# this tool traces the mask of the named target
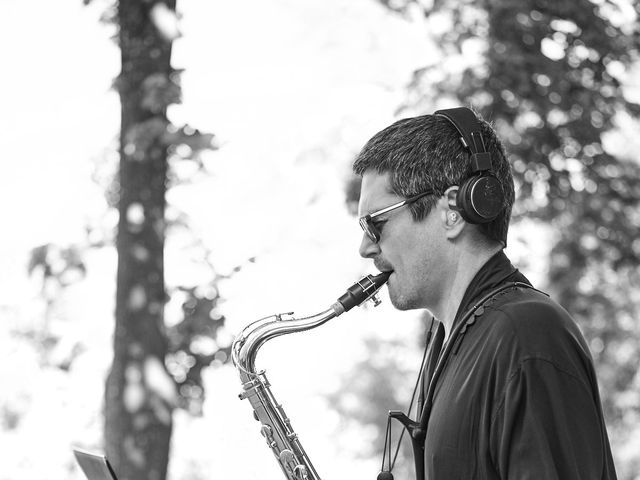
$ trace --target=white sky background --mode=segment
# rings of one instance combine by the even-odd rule
[[[277,0],[215,1],[178,0],[183,37],[174,43],[174,67],[187,69],[182,78],[184,104],[171,108],[172,121],[215,133],[221,148],[205,158],[212,175],[195,185],[172,190],[170,200],[190,213],[194,228],[213,251],[215,265],[222,274],[255,255],[258,260],[221,285],[222,307],[232,334],[257,317],[286,310],[308,315],[326,308],[358,277],[375,269],[356,255],[362,232],[344,207],[344,181],[354,155],[369,137],[394,120],[393,112],[402,101],[411,71],[433,60],[434,53],[422,25],[390,14],[373,0]],[[107,248],[88,256],[89,277],[63,296],[54,328],[63,333],[61,357],[76,343],[86,346],[69,375],[41,368],[28,344],[14,341],[8,330],[27,323],[42,324],[42,307],[38,299],[38,283],[26,276],[29,249],[49,241],[65,245],[84,241],[84,223],[105,209],[101,190],[91,180],[93,161],[112,147],[119,128],[119,99],[109,86],[119,70],[119,51],[108,38],[113,30],[98,23],[102,3],[83,8],[81,0],[49,1],[0,0],[0,41],[4,68],[0,80],[3,110],[0,120],[0,149],[4,157],[0,194],[5,231],[0,240],[0,311],[5,319],[0,326],[0,347],[9,358],[0,368],[3,390],[0,401],[26,413],[18,431],[0,432],[1,480],[18,478],[41,479],[80,478],[71,458],[70,444],[100,448],[102,387],[110,356],[116,254]],[[373,311],[357,311],[315,331],[280,339],[266,346],[257,362],[268,371],[273,387],[323,478],[362,478],[376,475],[380,459],[354,460],[355,453],[368,441],[366,433],[343,430],[320,396],[337,388],[339,375],[364,355],[363,338],[373,334],[404,339],[410,346],[401,361],[418,367],[413,337],[417,328],[416,313],[396,313],[387,304]],[[171,468],[172,480],[206,478],[279,479],[282,475],[259,433],[248,403],[237,401],[240,386],[231,367],[209,371],[205,418],[193,419],[178,412]],[[198,272],[177,255],[167,257],[167,275],[172,279],[198,280]],[[527,271],[534,279],[543,273]]]

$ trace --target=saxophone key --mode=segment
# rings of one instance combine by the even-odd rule
[[[272,430],[270,426],[266,425],[262,425],[260,431],[263,436],[267,442],[267,444],[271,447],[274,442],[273,437]]]

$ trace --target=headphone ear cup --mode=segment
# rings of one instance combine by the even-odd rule
[[[456,199],[456,203],[460,211],[461,216],[468,222],[474,224],[478,224],[487,223],[495,219],[503,209],[503,193],[501,184],[495,176],[491,175],[481,175],[470,178],[461,185],[458,191]]]

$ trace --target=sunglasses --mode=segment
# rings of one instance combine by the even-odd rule
[[[435,193],[433,191],[429,190],[424,192],[374,212],[359,218],[359,223],[364,232],[373,243],[378,243],[380,239],[381,233],[382,222],[375,222],[374,218],[404,206],[409,205],[414,202],[427,195]]]

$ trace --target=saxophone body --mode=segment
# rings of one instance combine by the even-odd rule
[[[243,329],[232,345],[232,359],[238,371],[242,385],[241,399],[248,399],[254,412],[254,416],[261,424],[260,431],[278,462],[287,480],[321,480],[304,449],[283,408],[276,400],[271,390],[271,386],[264,371],[256,369],[255,362],[258,350],[266,342],[279,336],[315,328],[370,299],[377,305],[379,301],[376,296],[377,292],[388,279],[390,273],[386,272],[375,276],[368,275],[354,284],[327,310],[312,316],[301,318],[295,318],[292,313],[274,315],[255,321]]]

